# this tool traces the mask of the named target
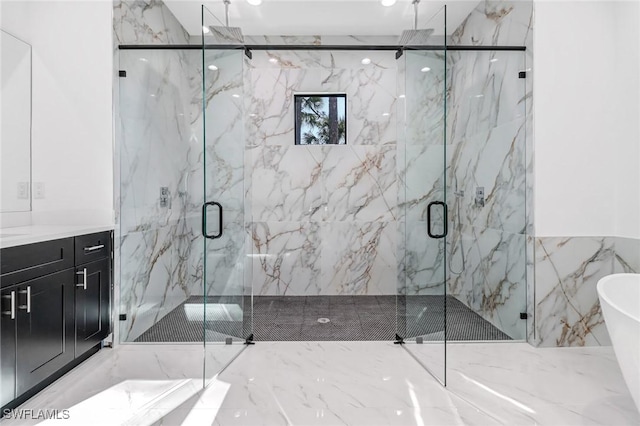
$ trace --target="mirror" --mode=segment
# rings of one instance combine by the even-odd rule
[[[31,59],[31,46],[19,39],[4,31],[0,30],[0,77],[1,81],[0,96],[0,212],[22,212],[31,210]]]

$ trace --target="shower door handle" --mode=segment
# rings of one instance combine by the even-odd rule
[[[223,208],[221,204],[217,202],[208,202],[203,205],[202,212],[202,232],[203,236],[209,239],[217,239],[221,237],[223,233]],[[214,206],[218,207],[219,211],[219,229],[217,234],[207,234],[206,219],[208,206]]]
[[[435,201],[428,204],[427,211],[427,232],[430,237],[436,239],[441,239],[447,236],[448,230],[448,215],[447,211],[448,209],[447,204],[441,201]],[[431,222],[432,224],[431,218],[432,206],[439,205],[443,207],[443,234],[434,234],[431,229]]]

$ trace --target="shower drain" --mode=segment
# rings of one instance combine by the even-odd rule
[[[316,321],[323,324],[331,322],[330,321],[330,319],[328,318],[320,318]]]

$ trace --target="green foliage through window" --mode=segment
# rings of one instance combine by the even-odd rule
[[[296,144],[307,145],[311,145],[346,144],[346,95],[342,94],[325,94],[320,95],[295,95]]]

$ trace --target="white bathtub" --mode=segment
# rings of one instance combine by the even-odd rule
[[[640,412],[640,274],[614,274],[602,278],[597,285],[597,290],[605,321],[619,365],[637,408]]]

